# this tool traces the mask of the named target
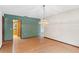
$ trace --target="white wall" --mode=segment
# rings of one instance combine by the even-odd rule
[[[2,45],[2,15],[0,11],[0,49]]]
[[[45,37],[47,37],[61,41],[67,43],[77,46],[79,46],[79,9],[76,9],[69,11],[53,16],[49,17],[48,19],[48,23],[49,23],[47,27],[45,29]]]

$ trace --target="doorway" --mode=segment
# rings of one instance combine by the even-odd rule
[[[16,40],[21,38],[21,21],[19,20],[13,19],[13,39],[15,39]]]

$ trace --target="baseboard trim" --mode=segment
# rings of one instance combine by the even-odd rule
[[[9,41],[13,41],[13,39],[11,40],[5,40],[2,42]]]
[[[0,45],[0,48],[2,48],[2,42]]]
[[[56,41],[64,44],[69,45],[74,47],[79,48],[79,46],[77,46],[70,44],[63,42],[62,42],[58,40],[53,39],[48,37],[43,37],[45,38]]]
[[[29,37],[21,38],[22,39],[26,39],[38,37],[40,36],[33,36]]]

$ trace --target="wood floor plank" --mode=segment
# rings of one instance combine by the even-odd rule
[[[36,37],[34,38],[23,39],[17,40],[15,38],[15,44],[14,42],[15,46],[14,45],[15,49],[15,52],[20,53],[79,53],[79,48],[69,45],[55,41],[56,40],[50,40],[46,38],[40,38]]]
[[[0,49],[0,53],[12,53],[12,48],[13,42],[11,41],[4,41],[2,47]]]

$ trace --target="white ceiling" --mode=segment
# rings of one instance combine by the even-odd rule
[[[16,15],[25,16],[34,17],[38,18],[42,18],[43,16],[42,17],[43,13],[43,9],[42,5],[0,5],[0,11],[4,13]],[[46,5],[45,10],[46,17],[48,17],[52,15],[54,15],[67,11],[74,9],[79,8],[79,6],[75,5]]]

